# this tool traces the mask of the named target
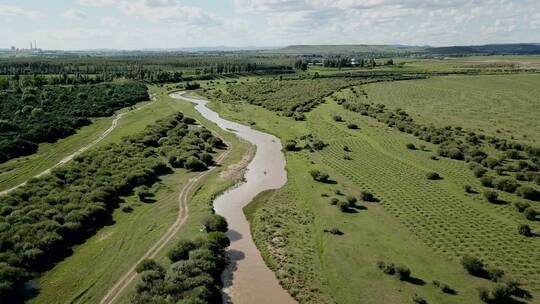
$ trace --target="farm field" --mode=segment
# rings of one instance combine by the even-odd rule
[[[295,121],[259,107],[226,99],[228,103],[212,102],[209,106],[229,119],[235,119],[276,135],[284,141],[295,139],[300,147],[306,142],[301,139],[308,133],[327,144],[321,151],[309,152],[305,150],[286,152],[289,184],[282,189],[262,194],[244,210],[250,219],[255,240],[267,263],[276,273],[283,286],[302,303],[348,303],[379,301],[397,303],[409,302],[414,294],[422,295],[429,303],[480,303],[477,287],[494,287],[495,283],[467,274],[458,261],[466,253],[480,258],[491,267],[503,269],[508,276],[518,279],[536,298],[540,285],[539,245],[536,238],[526,238],[517,233],[516,226],[527,221],[509,204],[489,204],[481,194],[485,189],[468,168],[465,162],[442,158],[433,160],[437,147],[409,135],[387,127],[373,119],[346,110],[329,99],[306,114],[306,121]],[[346,195],[359,196],[360,192],[368,190],[379,199],[378,203],[362,202],[352,212],[344,213],[329,204],[331,198],[344,200]],[[407,265],[419,284],[403,282],[382,273],[376,264],[378,260]],[[308,172],[313,167],[325,172],[338,184],[314,182]],[[430,283],[434,280],[444,282],[456,290],[456,295],[444,294]],[[515,195],[500,192],[502,202],[521,202],[525,200]],[[427,172],[438,172],[444,179],[436,181],[426,179]],[[323,231],[335,227],[344,233],[341,237]],[[407,143],[425,147],[424,151],[406,149]],[[347,128],[347,122],[359,125],[359,131]],[[465,185],[471,185],[475,192],[467,193],[463,190]],[[536,233],[540,228],[539,224],[528,222]],[[346,122],[336,122],[331,118],[337,114]],[[384,83],[377,86],[401,84],[401,82]],[[535,124],[530,116],[524,123]],[[348,146],[350,152],[344,152],[344,146]]]
[[[485,134],[536,145],[540,144],[540,122],[538,118],[538,110],[540,106],[540,74],[518,74],[510,75],[455,76],[433,77],[424,80],[402,81],[369,84],[361,87],[367,95],[361,97],[361,102],[370,103],[381,103],[394,108],[401,108],[410,114],[416,120],[425,124],[461,126],[466,129],[473,129]],[[342,96],[348,98],[356,98],[345,91]]]
[[[150,192],[155,194],[155,202],[150,204],[142,203],[134,196],[124,197],[125,204],[134,205],[134,211],[127,213],[120,208],[114,211],[113,216],[114,225],[106,226],[84,243],[75,247],[73,254],[58,264],[39,279],[40,292],[30,303],[97,303],[104,294],[175,221],[179,209],[178,197],[184,183],[196,174],[183,169],[177,169],[173,174],[165,176],[151,188]],[[121,137],[137,132],[154,119],[180,111],[203,122],[207,128],[223,136],[233,147],[221,167],[208,175],[196,187],[189,202],[189,218],[175,237],[160,253],[156,261],[165,262],[165,254],[176,239],[192,239],[202,234],[200,230],[202,218],[211,213],[211,198],[234,183],[236,179],[225,179],[221,177],[222,173],[231,164],[238,162],[246,151],[247,146],[230,134],[221,130],[202,118],[190,104],[177,101],[167,97],[167,89],[154,87],[150,89],[156,95],[156,102],[150,106],[125,118],[124,126],[112,132],[105,142],[115,142]],[[126,289],[118,303],[129,303],[133,285]]]

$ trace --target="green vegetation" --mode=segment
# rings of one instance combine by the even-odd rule
[[[39,281],[39,295],[30,303],[51,303],[55,302],[90,303],[99,302],[108,289],[116,283],[163,234],[175,221],[179,212],[179,194],[187,181],[199,173],[191,173],[183,168],[173,168],[174,173],[162,176],[158,182],[148,189],[153,195],[154,203],[141,203],[138,197],[131,195],[121,198],[134,209],[130,214],[117,209],[112,212],[112,221],[116,224],[103,227],[84,243],[73,247],[73,254],[61,261],[51,270],[43,274]],[[209,129],[223,137],[232,147],[220,166],[206,175],[189,194],[188,199],[189,216],[175,238],[178,241],[185,238],[193,240],[204,236],[200,224],[213,213],[211,204],[213,197],[234,184],[236,180],[222,178],[221,174],[230,165],[242,159],[246,144],[203,118],[190,104],[173,99],[166,94],[167,88],[152,86],[149,90],[157,100],[141,110],[127,114],[120,122],[118,127],[105,139],[103,144],[120,141],[123,136],[139,132],[144,126],[178,111],[195,118]],[[176,242],[172,241],[154,260],[167,269],[169,259],[165,256],[169,248],[173,247]],[[118,303],[128,303],[135,290],[135,281],[119,299]]]
[[[41,89],[29,87],[12,91],[5,90],[0,92],[1,103],[0,108],[0,163],[13,158],[31,154],[37,151],[39,142],[52,142],[73,134],[80,128],[91,123],[89,117],[99,117],[110,116],[118,109],[149,99],[146,86],[140,83],[133,82],[131,83],[107,84],[64,87],[59,86],[47,87]]]
[[[180,121],[185,117],[180,113],[148,128],[142,133],[126,138],[119,144],[111,144],[82,154],[76,157],[73,162],[53,170],[51,175],[30,181],[27,185],[7,195],[0,198],[3,225],[1,237],[2,243],[2,263],[19,271],[17,275],[6,275],[14,270],[6,269],[2,276],[2,297],[12,296],[19,286],[31,273],[45,270],[59,259],[69,254],[69,247],[92,234],[107,222],[112,210],[118,206],[119,196],[132,192],[138,186],[155,184],[159,175],[171,173],[164,160],[172,152],[184,151],[184,157],[199,157],[202,151],[214,148],[206,143],[212,136],[208,131],[191,129]]]
[[[209,105],[229,119],[235,119],[295,143],[296,149],[286,149],[289,182],[284,188],[262,194],[245,211],[252,224],[254,239],[266,262],[275,272],[282,285],[301,303],[341,303],[374,302],[407,302],[416,294],[429,303],[479,303],[477,287],[493,288],[494,284],[488,280],[471,276],[464,270],[448,271],[459,268],[459,260],[466,254],[472,254],[489,266],[489,279],[500,280],[501,275],[519,280],[526,288],[536,292],[540,285],[536,253],[540,249],[536,240],[518,234],[516,227],[524,221],[524,215],[514,211],[509,202],[524,204],[528,201],[517,194],[519,187],[526,186],[536,190],[537,158],[535,144],[518,144],[510,138],[485,134],[481,131],[465,129],[458,124],[448,127],[449,122],[457,122],[459,118],[431,126],[427,120],[411,116],[404,110],[373,104],[363,96],[364,87],[394,85],[402,82],[385,82],[358,86],[349,81],[350,88],[341,89],[303,113],[304,120],[292,119],[283,114],[288,100],[302,100],[303,93],[295,93],[293,81],[275,78],[274,82],[286,82],[291,95],[273,99],[273,92],[264,93],[257,103],[231,95],[250,82],[225,85],[210,84],[202,90],[214,102]],[[375,269],[377,260],[392,261],[398,265],[408,265],[415,277],[423,281],[445,281],[443,287],[425,285],[385,279],[385,274]],[[479,193],[486,191],[478,177],[492,176],[491,184],[500,190],[496,204],[486,202]],[[313,168],[331,176],[336,183],[319,183],[311,174]],[[348,212],[342,213],[339,209],[346,210],[346,195],[360,198],[360,202],[348,207]],[[444,178],[435,182],[426,178],[430,171]],[[323,142],[322,149],[312,149],[314,140]],[[534,178],[511,179],[517,172]],[[530,222],[531,232],[539,230],[537,222]],[[358,130],[347,128],[349,122],[363,127]],[[411,80],[406,83],[422,82],[427,80]],[[531,119],[524,119],[523,123],[532,124]],[[328,193],[336,193],[335,197],[328,198]],[[410,143],[419,149],[408,149]]]
[[[224,251],[230,242],[226,235],[222,232],[210,232],[205,239],[198,239],[193,242],[186,240],[179,241],[167,254],[172,264],[167,270],[152,260],[145,260],[136,267],[140,278],[136,288],[136,295],[131,299],[131,303],[155,303],[171,301],[187,303],[218,303],[221,299],[221,281],[220,276],[225,266],[226,261]]]

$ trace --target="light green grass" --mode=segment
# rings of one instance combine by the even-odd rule
[[[540,119],[540,74],[519,74],[515,75],[452,76],[436,77],[424,80],[399,81],[388,83],[381,83],[369,84],[361,87],[367,94],[367,98],[362,97],[362,102],[373,103],[381,103],[394,108],[401,108],[410,114],[418,121],[424,124],[432,123],[439,126],[451,125],[469,128],[484,134],[511,139],[530,144],[540,145]],[[348,98],[355,98],[350,92],[341,95]]]
[[[113,225],[104,227],[84,243],[73,248],[75,252],[42,276],[40,280],[40,295],[30,303],[97,303],[107,290],[154,244],[176,219],[178,211],[178,196],[183,184],[195,173],[188,173],[180,168],[173,174],[164,176],[151,190],[156,196],[156,202],[151,204],[138,203],[135,197],[125,197],[126,204],[131,204],[135,210],[129,214],[118,209],[113,212]],[[234,181],[220,179],[219,174],[227,165],[240,160],[247,144],[237,140],[234,136],[221,130],[201,117],[189,103],[169,98],[161,88],[152,88],[152,92],[156,93],[157,102],[149,107],[125,117],[124,125],[119,125],[107,141],[113,141],[125,135],[136,133],[147,124],[175,112],[180,111],[203,122],[210,129],[217,132],[233,145],[233,149],[225,161],[224,165],[207,176],[199,183],[193,198],[189,203],[189,217],[176,238],[193,238],[199,234],[201,218],[211,212],[211,197],[231,186]],[[119,302],[127,302],[132,289],[128,289]],[[158,258],[162,261],[167,248],[160,253]]]
[[[283,189],[261,195],[244,210],[251,220],[255,241],[267,263],[276,273],[282,285],[304,303],[398,303],[409,303],[414,292],[420,294],[431,303],[479,303],[476,287],[493,286],[492,282],[467,275],[459,263],[460,256],[466,253],[480,257],[490,265],[502,268],[509,274],[528,284],[527,289],[538,288],[540,281],[539,244],[534,240],[519,236],[516,231],[517,224],[523,222],[521,216],[508,205],[495,205],[485,202],[480,195],[466,194],[463,189],[464,184],[471,184],[477,191],[482,189],[464,163],[448,159],[436,161],[428,159],[434,152],[406,150],[405,144],[425,145],[429,151],[436,148],[411,136],[386,127],[372,119],[345,110],[340,106],[329,101],[307,114],[306,122],[297,122],[255,106],[213,102],[209,105],[225,117],[244,122],[254,121],[256,128],[275,134],[283,140],[294,138],[310,133],[330,145],[320,152],[286,152],[289,182]],[[337,188],[346,194],[358,195],[361,190],[370,190],[380,199],[381,203],[360,203],[368,209],[355,213],[341,213],[336,207],[328,204],[331,197],[344,198],[333,193]],[[411,268],[414,277],[424,280],[427,284],[423,286],[402,282],[381,272],[375,265],[378,260],[404,264]],[[310,168],[319,168],[329,173],[339,184],[331,185],[313,182],[308,173]],[[446,295],[431,285],[432,280],[442,281],[458,291],[458,295]],[[335,113],[360,125],[361,130],[348,130],[344,123],[334,122],[331,118]],[[438,181],[429,181],[424,177],[429,170],[439,172],[445,179]],[[334,236],[322,231],[334,227],[346,233],[342,236]],[[343,145],[351,147],[352,160],[343,160]],[[517,200],[514,196],[503,194],[503,199]],[[320,197],[323,192],[331,196]]]

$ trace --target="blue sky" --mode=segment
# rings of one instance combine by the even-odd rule
[[[0,48],[29,46],[30,41],[37,40],[38,46],[47,49],[75,49],[106,48],[129,49],[190,47],[198,46],[280,46],[292,44],[402,44],[442,46],[449,45],[522,42],[540,42],[540,0],[70,0],[31,1],[27,0],[0,0]]]

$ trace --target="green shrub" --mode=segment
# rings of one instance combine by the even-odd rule
[[[348,125],[347,123],[347,127],[350,129],[359,129],[358,125],[353,123],[349,123]]]
[[[518,186],[517,182],[511,178],[496,178],[493,183],[494,187],[500,190],[511,193],[515,192],[515,191]]]
[[[485,196],[486,200],[493,203],[493,202],[497,202],[498,197],[498,193],[494,191],[485,191],[484,194],[484,198]]]
[[[518,233],[521,235],[528,237],[532,235],[531,227],[525,224],[521,224],[519,225],[518,226]]]
[[[365,191],[361,191],[360,197],[362,201],[369,202],[371,202],[375,201],[375,197],[374,196],[371,192]]]
[[[485,187],[493,188],[493,183],[494,177],[490,176],[483,176],[480,180],[481,184]]]
[[[504,275],[504,271],[501,269],[496,268],[492,267],[488,267],[486,270],[487,275],[490,280],[495,282],[499,282],[502,278]]]
[[[487,170],[483,168],[480,166],[476,166],[473,170],[473,172],[474,176],[480,178],[484,176],[487,171]]]
[[[471,186],[469,185],[465,185],[464,188],[465,192],[468,193],[472,193],[473,191]]]
[[[429,172],[426,174],[426,178],[429,180],[437,180],[441,179],[440,175],[438,173],[434,172]]]
[[[155,261],[151,259],[145,259],[139,263],[136,268],[136,273],[141,273],[145,271],[152,271],[165,272],[165,269]]]
[[[190,251],[196,248],[196,244],[189,240],[184,239],[176,242],[172,248],[167,252],[167,256],[172,263],[174,263],[181,260],[185,260],[188,259]]]
[[[312,177],[314,180],[319,182],[326,183],[329,181],[329,175],[326,173],[322,172],[318,170],[310,170],[309,172]]]
[[[412,297],[412,302],[416,304],[428,304],[428,303],[424,298],[417,294],[414,294]]]
[[[208,216],[203,219],[202,223],[205,228],[207,232],[217,231],[226,232],[228,229],[228,225],[226,219],[222,216],[217,214],[213,214]]]
[[[523,213],[529,206],[530,208],[530,204],[525,202],[515,202],[514,205],[515,208],[518,212]]]
[[[340,200],[336,198],[332,198],[330,201],[330,205],[337,205],[337,204],[339,201]]]
[[[536,219],[537,214],[536,210],[531,207],[529,207],[525,209],[523,213],[524,213],[524,217],[528,220],[530,220],[532,221]]]
[[[349,211],[350,206],[349,202],[339,201],[337,204],[338,208],[343,212],[345,212]]]
[[[539,201],[540,199],[540,191],[537,190],[531,187],[526,185],[521,185],[517,190],[517,194],[523,198],[535,201]]]
[[[483,302],[488,303],[490,300],[490,293],[488,289],[483,287],[481,287],[477,289],[479,294],[479,299]]]
[[[474,257],[468,255],[464,255],[461,260],[461,263],[465,270],[470,274],[476,276],[481,276],[485,275],[484,263],[480,260]]]
[[[409,268],[405,266],[401,265],[400,265],[395,268],[396,273],[395,274],[398,279],[402,281],[406,281],[410,279],[411,277],[411,272]]]
[[[290,151],[295,151],[297,149],[296,144],[297,146],[297,142],[294,140],[290,139],[285,142],[285,150]]]
[[[386,263],[382,261],[378,261],[377,264],[378,268],[382,270],[385,274],[392,275],[393,275],[396,273],[396,269],[394,264],[392,263]]]
[[[415,145],[411,143],[407,143],[406,146],[406,148],[410,150],[414,150],[416,149]]]

